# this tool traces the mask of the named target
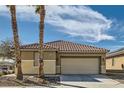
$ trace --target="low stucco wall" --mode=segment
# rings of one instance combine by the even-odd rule
[[[21,63],[22,67],[22,70],[23,74],[38,74],[39,68],[39,66],[34,66],[33,63],[34,65],[34,61],[32,60],[22,60],[22,65]],[[44,74],[56,74],[56,60],[44,60]],[[17,73],[17,72],[16,71],[16,73]]]
[[[120,57],[115,57],[114,60],[114,65],[112,67],[112,58],[110,58],[106,59],[106,69],[109,70],[123,70],[122,65],[123,64],[124,66],[124,57],[122,56]]]
[[[47,74],[56,74],[56,60],[44,60],[44,73]]]
[[[34,61],[32,60],[22,60],[22,70],[23,74],[37,74],[38,72],[38,67],[37,66],[33,66]]]

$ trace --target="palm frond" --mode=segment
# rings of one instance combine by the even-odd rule
[[[37,5],[35,11],[35,13],[39,13],[40,11],[40,7],[41,6]]]

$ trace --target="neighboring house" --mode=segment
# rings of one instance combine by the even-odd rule
[[[0,71],[9,71],[13,72],[14,70],[15,64],[14,60],[1,57],[0,58]]]
[[[93,46],[79,44],[67,41],[59,40],[57,41],[49,42],[44,44],[44,49],[43,47],[44,53],[43,57],[44,59],[44,70],[45,74],[97,74],[106,73],[105,60],[106,52],[107,54],[108,50],[102,48],[98,48]],[[38,74],[39,67],[38,64],[38,44],[29,44],[27,45],[22,45],[21,48],[22,67],[23,74]]]
[[[106,69],[109,70],[121,71],[124,70],[124,48],[120,49],[116,51],[108,53],[106,57]]]
[[[8,49],[5,48],[4,50],[0,45],[0,72],[1,72],[5,71],[3,72],[7,71],[7,72],[11,70],[11,72],[13,72],[15,68],[15,62],[11,57],[10,59],[10,54],[9,56],[8,52],[9,54]],[[9,57],[7,55],[8,53]],[[8,51],[5,51],[6,50]]]

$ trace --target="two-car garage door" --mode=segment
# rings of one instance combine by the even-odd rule
[[[69,57],[71,58],[61,58],[61,74],[99,74],[99,65],[100,61],[99,58],[73,58]]]

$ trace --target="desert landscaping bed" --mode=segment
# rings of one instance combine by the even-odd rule
[[[15,75],[10,76],[6,75],[2,76],[0,76],[0,87],[7,87],[12,86],[10,87],[14,86],[13,87],[17,86],[20,87],[18,86],[22,87],[20,86],[29,87],[27,86],[32,87],[36,86],[43,87],[47,87],[54,88],[53,85],[58,85],[59,79],[60,81],[59,77],[45,77],[45,81],[43,84],[43,79],[35,77],[36,76],[24,76],[24,79],[22,81],[18,80],[17,80]]]
[[[118,81],[119,82],[124,84],[124,73],[120,73],[108,72],[106,75],[110,78]]]

